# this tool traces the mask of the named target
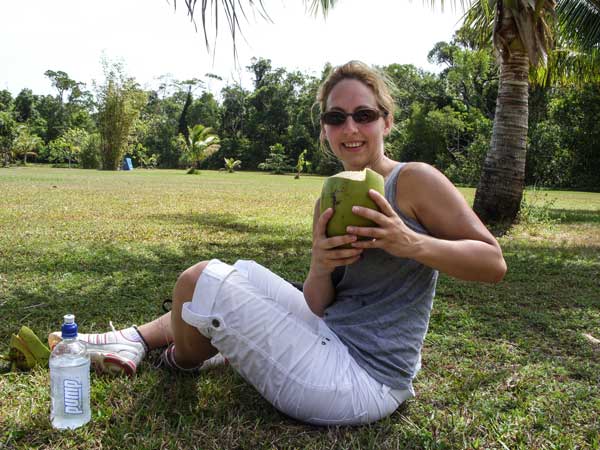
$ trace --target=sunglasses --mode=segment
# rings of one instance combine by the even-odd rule
[[[373,122],[382,117],[387,117],[388,113],[387,111],[383,111],[367,108],[360,109],[352,113],[348,113],[340,111],[329,111],[322,114],[321,119],[324,124],[334,126],[339,126],[345,123],[348,116],[351,116],[354,122],[360,124],[365,124]]]

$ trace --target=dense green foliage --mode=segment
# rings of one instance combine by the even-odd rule
[[[262,170],[270,170],[274,174],[283,174],[287,171],[293,170],[292,169],[290,162],[286,156],[286,154],[284,146],[278,143],[269,147],[270,152],[268,156],[263,163],[258,164],[258,168]]]
[[[441,275],[423,354],[423,366],[415,381],[417,397],[386,419],[369,426],[332,428],[306,426],[283,416],[228,366],[195,376],[155,368],[159,352],[152,352],[133,379],[91,374],[93,420],[78,431],[53,431],[49,421],[49,373],[44,367],[28,373],[1,373],[0,378],[0,447],[10,449],[182,449],[494,449],[597,449],[600,444],[600,352],[583,334],[600,335],[600,194],[527,190],[527,218],[500,239],[509,269],[502,284],[466,283]],[[8,349],[10,335],[26,324],[42,337],[58,327],[65,312],[75,312],[82,331],[107,332],[111,320],[117,328],[144,323],[162,313],[161,301],[170,296],[177,275],[192,263],[216,257],[230,263],[240,258],[253,258],[287,279],[302,280],[310,265],[312,211],[324,178],[313,176],[272,176],[266,173],[205,171],[197,178],[175,170],[115,172],[21,167],[0,170],[0,312],[0,354]],[[470,202],[474,189],[460,189]]]
[[[545,93],[543,99],[544,105],[537,122],[532,124],[529,131],[530,145],[527,164],[528,179],[536,181],[539,185],[565,188],[572,187],[585,190],[598,190],[598,177],[600,173],[600,115],[600,84],[589,84],[579,87],[569,87],[557,88]]]
[[[273,146],[282,145],[280,169],[290,172],[304,150],[305,172],[332,174],[341,166],[319,148],[318,109],[315,104],[316,91],[329,66],[325,66],[320,78],[275,67],[267,59],[253,59],[247,68],[254,81],[250,91],[237,84],[226,85],[216,97],[201,80],[166,81],[156,90],[144,91],[117,66],[108,66],[105,83],[96,89],[95,96],[63,72],[46,71],[57,92],[56,96],[38,96],[26,88],[13,99],[8,91],[0,91],[0,150],[3,163],[31,160],[92,168],[116,168],[124,156],[132,157],[135,167],[179,168],[190,164],[181,139],[190,139],[188,130],[197,125],[213,128],[221,146],[199,162],[199,168],[220,169],[225,157],[239,160],[245,171],[273,165]],[[426,72],[411,65],[393,64],[382,68],[396,87],[394,94],[398,107],[395,117],[396,126],[385,147],[392,157],[406,161],[425,161],[438,167],[456,184],[474,186],[479,179],[482,163],[489,147],[498,86],[498,70],[490,51],[474,49],[463,33],[456,34],[455,41],[437,43],[429,54],[429,60],[443,68],[439,74]],[[578,86],[535,87],[531,89],[526,183],[538,186],[600,190],[600,154],[598,150],[600,114],[600,88],[599,84],[585,83]]]

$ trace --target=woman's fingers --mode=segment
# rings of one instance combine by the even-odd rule
[[[382,239],[385,235],[385,230],[381,228],[375,227],[365,227],[347,226],[347,232],[357,236],[368,237],[376,239]]]
[[[379,209],[379,211],[370,208],[358,206],[353,206],[352,211],[355,214],[367,218],[381,226],[384,226],[389,217],[393,217],[397,215],[387,200],[378,192],[373,189],[369,190],[369,195],[376,204]]]
[[[327,255],[328,259],[334,260],[338,260],[350,258],[353,258],[360,255],[362,253],[362,249],[350,248],[351,249],[330,250]]]
[[[338,236],[327,238],[322,241],[322,248],[326,250],[332,249],[357,241],[357,236],[349,234],[345,234],[347,235]]]
[[[372,248],[381,248],[383,244],[385,241],[372,238],[374,239],[365,240],[361,240],[356,242],[352,244],[353,248],[359,249],[362,250]]]
[[[318,236],[322,236],[326,235],[327,224],[329,220],[333,214],[333,208],[327,208],[319,217],[316,224],[315,229],[315,234]]]
[[[352,206],[352,213],[358,216],[366,218],[374,222],[380,226],[383,226],[388,217],[380,212],[370,208],[358,206]]]
[[[376,204],[381,212],[386,216],[391,217],[396,214],[391,205],[384,196],[374,189],[369,189],[369,195]]]
[[[332,270],[338,267],[346,265],[349,265],[359,260],[361,256],[362,250],[363,249],[352,249],[355,250],[359,250],[359,253],[352,256],[347,257],[343,258],[333,259],[328,260],[327,266],[331,268]]]
[[[336,264],[337,266],[350,265],[356,262],[360,259],[360,255],[349,258],[341,259],[340,260],[336,260]]]

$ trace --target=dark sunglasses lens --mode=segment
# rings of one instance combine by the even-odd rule
[[[360,123],[369,123],[374,121],[379,118],[379,112],[375,110],[371,109],[363,109],[355,112],[352,116],[355,122]]]
[[[346,119],[346,115],[340,112],[335,111],[331,111],[324,114],[323,115],[323,122],[328,125],[340,125],[344,123]]]

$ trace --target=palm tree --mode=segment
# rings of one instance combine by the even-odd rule
[[[475,197],[474,210],[485,223],[512,223],[518,213],[524,188],[526,145],[528,125],[528,94],[530,69],[545,65],[552,46],[555,32],[583,50],[591,50],[597,66],[600,38],[600,0],[559,0],[559,19],[557,28],[552,22],[558,7],[554,0],[470,0],[465,18],[467,26],[477,26],[486,31],[498,56],[500,67],[500,82],[495,114],[491,146],[487,155]],[[234,42],[235,55],[235,37],[240,28],[239,16],[245,16],[241,0],[222,0],[210,4],[217,21],[219,4],[224,11]],[[304,0],[313,14],[322,11],[325,16],[338,0]],[[261,0],[249,0],[245,3],[268,17]],[[207,47],[206,22],[207,2],[202,2],[202,21]],[[184,0],[193,21],[196,0]],[[454,0],[462,6],[467,2],[463,0]],[[599,78],[597,70],[595,80]]]
[[[37,156],[37,152],[43,145],[43,140],[38,136],[30,132],[29,128],[25,125],[20,125],[17,129],[17,136],[13,144],[13,150],[16,156],[23,156],[23,164],[27,166],[27,156]]]
[[[488,3],[487,0],[479,0],[471,5],[471,9],[467,12],[465,25],[482,27],[492,23],[492,42],[500,64],[500,80],[490,149],[485,159],[474,202],[474,210],[485,223],[512,223],[516,217],[520,207],[524,186],[528,116],[529,78],[530,66],[535,66],[546,61],[548,53],[552,45],[552,35],[549,20],[553,17],[556,5],[554,0],[542,0],[535,2],[524,0],[496,0]],[[485,9],[490,5],[494,6],[494,17],[490,21],[491,13]]]
[[[225,166],[222,170],[227,170],[228,173],[234,173],[236,169],[240,168],[242,163],[240,160],[236,160],[235,158],[224,158]]]
[[[191,170],[187,173],[195,173],[200,163],[209,156],[216,152],[220,147],[219,142],[219,138],[212,128],[198,124],[188,129],[188,136],[186,139],[181,133],[179,136],[179,143],[183,153],[183,160],[191,165]]]
[[[558,8],[554,0],[540,0],[533,2],[526,0],[474,0],[465,16],[465,26],[477,29],[483,41],[491,39],[500,64],[500,81],[495,114],[491,146],[486,157],[475,197],[474,210],[485,223],[512,224],[519,210],[524,186],[526,144],[528,125],[528,101],[530,81],[546,85],[561,80],[585,79],[598,78],[592,67],[598,67],[597,49],[592,51],[591,41],[595,39],[596,47],[600,41],[597,31],[600,26],[599,8],[592,6],[600,0],[559,0]],[[589,47],[585,48],[579,42],[586,42]]]

